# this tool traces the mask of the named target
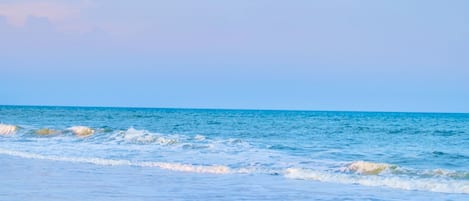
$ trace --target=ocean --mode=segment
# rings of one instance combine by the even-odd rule
[[[367,112],[299,111],[191,109],[125,108],[12,106],[0,106],[0,201],[33,200],[41,201],[66,200],[296,200],[469,200],[469,114]]]

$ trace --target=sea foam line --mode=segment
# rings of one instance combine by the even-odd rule
[[[219,165],[196,165],[176,163],[156,162],[134,162],[127,160],[117,160],[113,159],[93,158],[71,157],[49,156],[26,152],[9,150],[0,148],[0,154],[18,157],[29,159],[35,159],[56,161],[67,162],[82,163],[86,163],[98,165],[111,166],[127,166],[150,167],[156,167],[162,169],[173,171],[214,174],[227,174],[231,173],[230,167]]]
[[[380,186],[406,190],[416,190],[449,193],[458,193],[469,194],[469,181],[441,179],[419,178],[405,178],[393,176],[386,176],[351,174],[340,173],[336,172],[318,171],[308,169],[294,168],[288,168],[282,173],[286,178],[306,180],[313,180],[323,182],[327,182],[349,184],[356,184],[375,187]],[[259,172],[252,170],[243,168],[236,170],[230,169],[229,167],[221,165],[197,165],[176,163],[158,162],[134,162],[127,160],[121,160],[97,158],[68,157],[54,156],[50,156],[26,152],[11,150],[0,148],[0,154],[30,159],[35,159],[56,161],[80,163],[86,163],[107,166],[124,166],[153,167],[173,171],[198,173],[215,174],[246,173]]]
[[[365,186],[372,186],[374,187],[381,186],[399,189],[410,190],[428,191],[446,193],[458,193],[469,194],[469,181],[422,178],[405,178],[393,176],[359,175],[355,175],[333,172],[315,171],[315,170],[296,168],[288,168],[284,173],[285,177],[293,179],[307,180],[311,180],[323,182],[327,182],[349,184],[357,184]]]

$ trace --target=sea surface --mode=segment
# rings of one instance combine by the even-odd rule
[[[9,125],[16,129],[0,136],[0,201],[33,200],[41,201],[66,200],[296,200],[469,200],[469,114],[357,112],[238,110],[125,108],[0,106],[0,122],[5,133]],[[86,128],[93,132],[77,136],[76,128]]]

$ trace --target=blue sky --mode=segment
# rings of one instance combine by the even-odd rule
[[[29,105],[129,106],[138,107],[231,108],[331,110],[402,111],[469,112],[469,1],[464,1],[301,1],[244,0],[230,1],[205,0],[195,1],[159,1],[147,0],[137,1],[95,0],[1,0],[0,5],[0,104]]]

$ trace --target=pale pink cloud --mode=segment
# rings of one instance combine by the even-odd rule
[[[71,18],[76,18],[79,14],[79,9],[74,7],[46,2],[29,2],[25,3],[18,3],[4,4],[0,4],[0,15],[5,16],[9,24],[16,26],[24,26],[26,22],[28,17],[42,17],[46,18],[51,22],[55,23],[59,23]]]
[[[10,3],[0,3],[0,16],[4,16],[9,24],[16,27],[24,27],[26,24],[29,17],[38,17],[45,18],[59,30],[66,31],[71,31],[86,32],[91,29],[91,25],[82,20],[80,15],[83,9],[85,9],[89,4],[85,2],[81,2],[78,4],[67,4],[54,2],[42,1],[28,1],[30,2]]]

